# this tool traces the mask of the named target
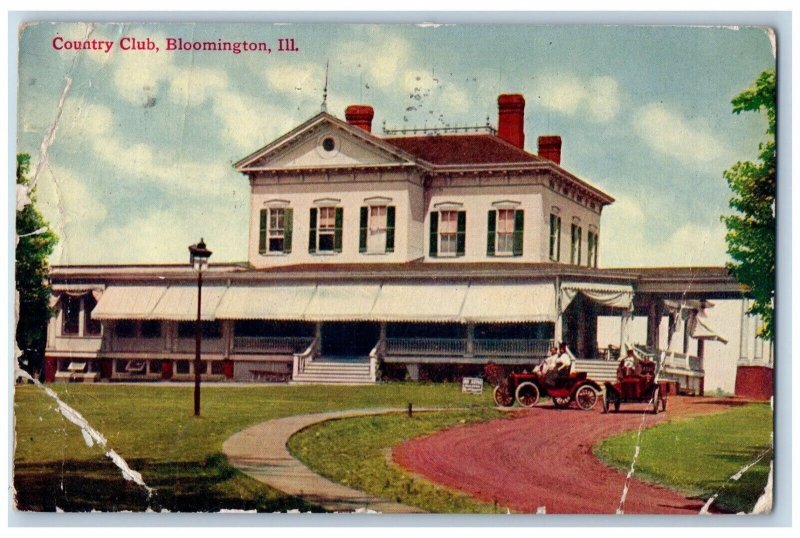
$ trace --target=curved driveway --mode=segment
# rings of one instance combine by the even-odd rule
[[[549,406],[520,411],[514,418],[455,428],[406,442],[393,450],[393,459],[401,466],[432,481],[464,492],[484,502],[494,502],[518,512],[535,513],[541,506],[549,513],[614,514],[618,508],[626,475],[607,466],[593,456],[592,447],[602,439],[624,431],[638,429],[642,419],[642,404],[623,405],[620,413],[603,414],[599,411],[557,410]],[[674,491],[632,480],[624,509],[624,513],[657,514],[697,514],[703,505],[701,501],[688,499]],[[670,399],[668,414],[645,415],[645,427],[664,421],[666,417],[685,416],[719,412],[733,405],[741,405],[742,401],[674,397]]]

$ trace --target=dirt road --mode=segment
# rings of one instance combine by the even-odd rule
[[[535,513],[540,506],[550,513],[614,514],[619,505],[626,475],[607,466],[592,455],[592,447],[602,439],[625,431],[638,429],[642,419],[642,404],[623,405],[619,414],[601,414],[599,404],[595,410],[587,412],[575,409],[557,410],[549,406],[521,410],[511,419],[455,428],[406,442],[393,450],[393,459],[401,466],[432,481],[463,491],[480,500],[497,503],[518,512]],[[632,480],[624,511],[629,514],[697,514],[704,503],[686,498],[674,491]],[[672,397],[667,414],[645,415],[645,428],[674,417],[715,413],[746,402],[739,400],[703,398]]]

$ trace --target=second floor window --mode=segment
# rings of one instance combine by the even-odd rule
[[[571,233],[571,248],[570,263],[580,265],[581,263],[581,254],[582,232],[582,228],[576,224],[572,224]]]
[[[552,261],[560,261],[561,243],[561,217],[555,214],[550,214],[550,225],[549,248],[549,256]]]
[[[587,234],[587,267],[597,267],[598,249],[598,241],[599,237],[598,233],[590,230]]]
[[[430,223],[430,247],[429,254],[433,257],[443,257],[462,256],[465,254],[466,232],[466,211],[444,210],[437,212],[432,212]]]
[[[523,250],[524,211],[520,210],[510,209],[489,210],[488,217],[487,256],[522,256]]]
[[[260,217],[259,251],[261,254],[274,253],[282,253],[287,254],[291,252],[293,218],[293,212],[291,208],[269,208],[261,210]]]
[[[395,206],[365,206],[360,209],[360,221],[359,252],[376,254],[381,253],[389,253],[394,251],[395,223]]]
[[[342,235],[343,209],[339,207],[322,207],[318,208],[311,208],[310,213],[309,253],[342,252]]]

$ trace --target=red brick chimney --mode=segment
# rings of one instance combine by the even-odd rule
[[[547,159],[559,165],[561,161],[561,156],[562,140],[560,136],[555,135],[538,136],[538,155],[543,158]]]
[[[503,94],[498,97],[498,136],[502,139],[521,149],[524,149],[524,114],[525,100],[523,96],[519,94]]]
[[[371,132],[371,126],[374,115],[374,111],[372,107],[367,105],[349,105],[345,111],[345,116],[347,123],[360,128],[367,132]]]

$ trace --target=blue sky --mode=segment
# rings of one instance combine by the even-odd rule
[[[724,229],[718,217],[727,211],[729,192],[721,172],[737,160],[754,158],[767,124],[758,114],[732,115],[730,100],[775,63],[769,36],[763,29],[607,26],[391,26],[224,24],[87,25],[70,23],[30,25],[20,33],[18,147],[39,163],[41,143],[54,123],[57,129],[37,179],[40,208],[62,238],[52,263],[186,263],[188,245],[203,235],[217,262],[246,260],[249,184],[230,165],[319,112],[326,61],[330,62],[328,111],[341,118],[347,104],[364,103],[375,107],[374,127],[465,125],[497,124],[496,95],[518,91],[526,96],[526,148],[533,152],[539,134],[560,134],[564,140],[561,165],[618,199],[602,217],[600,261],[602,266],[721,265],[726,261]],[[268,41],[276,50],[279,37],[294,37],[301,52],[276,54],[208,52],[180,53],[163,51],[166,36],[197,40]],[[125,52],[116,44],[110,53],[53,51],[52,38],[82,39],[89,32],[90,39],[150,38],[162,48],[159,53]]]

